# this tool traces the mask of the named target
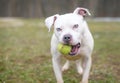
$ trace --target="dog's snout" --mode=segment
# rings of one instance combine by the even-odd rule
[[[63,40],[65,43],[69,43],[70,40],[71,42],[72,36],[70,34],[66,34],[65,36],[64,34]]]

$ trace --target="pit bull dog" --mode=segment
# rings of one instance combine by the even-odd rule
[[[80,83],[88,83],[89,74],[91,67],[92,61],[91,56],[93,49],[94,45],[94,41],[87,24],[84,18],[87,15],[91,15],[88,9],[79,7],[75,9],[73,13],[69,13],[62,15],[57,14],[49,17],[45,19],[45,23],[49,30],[49,32],[52,26],[54,27],[54,32],[51,41],[51,50],[52,58],[53,68],[57,82],[58,83],[64,83],[62,76],[62,72],[68,69],[70,65],[70,61],[75,61],[76,67],[79,74],[82,74],[82,79]],[[60,62],[61,56],[64,56],[58,51],[57,47],[59,43],[70,45],[72,47],[71,52],[67,55],[66,60],[66,62],[63,67],[61,67]],[[76,58],[72,60],[71,58],[68,57],[72,57],[74,57],[72,56],[76,57]]]

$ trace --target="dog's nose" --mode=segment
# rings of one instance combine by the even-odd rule
[[[63,40],[65,43],[69,43],[71,41],[72,37],[70,34],[66,34],[65,36],[64,34]]]

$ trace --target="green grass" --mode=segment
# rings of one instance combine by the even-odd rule
[[[15,20],[9,21],[0,20],[0,83],[56,83],[55,77],[53,72],[50,53],[50,39],[52,35],[52,32],[48,33],[48,31],[44,24],[43,20],[33,19],[26,20],[26,19],[19,19]],[[90,83],[119,83],[120,81],[120,53],[120,22],[89,22],[90,29],[93,35],[95,42],[95,46],[94,51],[92,56],[93,58],[93,63],[90,75]],[[72,63],[71,69],[63,74],[64,79],[65,83],[77,83],[81,80],[81,76],[78,75],[74,66],[74,63]]]

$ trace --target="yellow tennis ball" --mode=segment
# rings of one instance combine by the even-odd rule
[[[71,50],[71,46],[59,43],[58,46],[58,48],[59,52],[65,55],[68,55],[69,54]]]

